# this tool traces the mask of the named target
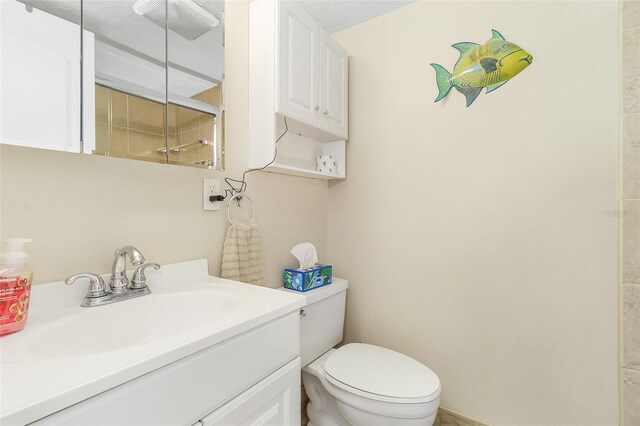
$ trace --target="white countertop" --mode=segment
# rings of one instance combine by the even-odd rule
[[[0,338],[0,424],[6,426],[31,422],[182,358],[301,308],[306,300],[301,295],[284,292],[209,276],[206,259],[163,266],[160,271],[146,270],[147,282],[153,294],[103,306],[87,308],[80,307],[88,286],[85,280],[68,287],[61,282],[33,286],[28,321],[23,331]]]

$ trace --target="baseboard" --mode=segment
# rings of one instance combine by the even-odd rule
[[[440,407],[438,413],[434,426],[488,426],[487,424],[473,419],[444,408]]]

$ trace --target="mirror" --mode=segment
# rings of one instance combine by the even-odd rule
[[[165,7],[163,2],[155,2],[160,6],[153,10],[154,21],[140,14],[140,10],[136,5],[140,2],[121,0],[83,0],[83,28],[95,36],[93,45],[87,42],[83,44],[83,67],[94,77],[93,90],[83,93],[84,103],[94,106],[94,111],[84,117],[84,142],[95,139],[93,154],[158,162],[166,162],[166,153],[162,151],[166,147],[167,139],[165,119],[167,94],[166,85],[166,60]]]
[[[168,86],[168,159],[169,163],[192,165],[217,169],[223,169],[221,110],[221,85],[224,75],[224,0],[171,0],[167,9],[168,15],[167,26]],[[202,60],[209,57],[217,59],[209,61]]]
[[[224,169],[222,82],[224,75],[224,0],[59,0],[2,0],[1,4],[2,68],[0,142],[40,148],[61,150],[214,169]],[[82,67],[80,67],[80,45],[82,45]],[[43,125],[33,126],[34,120]]]

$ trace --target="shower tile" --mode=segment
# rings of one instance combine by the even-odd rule
[[[123,93],[111,90],[110,92],[111,99],[111,103],[112,125],[123,127],[128,127],[128,114],[127,95],[123,94]]]
[[[128,129],[122,127],[116,126],[112,126],[111,131],[111,137],[110,144],[108,148],[109,155],[116,157],[124,157],[128,153],[129,145],[129,133]]]
[[[640,198],[640,114],[632,114],[623,116],[623,194],[623,198]]]
[[[186,163],[191,163],[199,160],[199,145],[195,145],[185,148],[186,150],[182,154],[180,158],[181,162]],[[182,133],[179,136],[180,144],[187,144],[192,143],[198,141],[200,136],[199,130],[198,128]]]
[[[200,136],[199,129],[196,128],[179,134],[178,136],[180,141],[180,144],[186,144],[196,142],[199,140]]]
[[[180,108],[173,104],[169,104],[168,107],[167,117],[168,121],[168,133],[173,135],[177,135],[177,123],[180,112]]]
[[[199,115],[199,125],[200,127],[205,126],[212,126],[214,119],[214,115],[206,113],[202,113],[200,114]]]
[[[211,124],[203,126],[199,128],[199,138],[203,140],[207,140],[213,142],[213,125],[211,122]]]
[[[165,146],[164,138],[160,135],[130,130],[129,133],[130,140],[129,149],[129,154],[138,158],[143,158],[152,161],[164,161],[164,154],[156,152],[158,151],[156,150]]]
[[[622,271],[623,275],[623,282],[631,284],[640,284],[640,200],[623,200],[623,251],[622,255],[623,259]]]
[[[640,371],[640,285],[624,284],[623,289],[623,367]]]
[[[199,117],[200,113],[194,110],[187,108],[180,108],[182,111],[182,115],[180,123],[178,127],[178,131],[179,133],[187,131],[199,127]]]
[[[640,112],[640,28],[636,28],[623,33],[623,104],[625,114],[637,113]]]
[[[623,380],[624,386],[623,390],[624,394],[624,425],[630,426],[633,425],[640,425],[640,372],[623,368]]]
[[[633,0],[631,1],[623,1],[623,29],[624,30],[640,26],[640,0]]]
[[[202,160],[211,161],[213,160],[213,147],[211,146],[200,146],[199,149],[199,161],[204,161]]]
[[[109,89],[101,86],[96,85],[95,98],[95,116],[96,124],[108,124],[109,95]]]
[[[129,127],[132,129],[155,134],[156,135],[160,135],[164,134],[164,118],[165,112],[164,105],[143,99],[129,96],[128,106],[129,108]]]
[[[168,140],[169,148],[177,146],[179,144],[179,140],[177,135],[170,134]]]
[[[110,141],[109,140],[109,128],[108,124],[104,123],[96,122],[95,127],[96,130],[95,135],[95,149],[94,154],[105,155],[109,150]]]

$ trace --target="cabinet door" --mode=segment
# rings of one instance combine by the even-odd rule
[[[319,82],[318,70],[320,53],[319,48],[321,33],[319,26],[305,13],[288,1],[283,1],[278,3],[280,8],[278,27],[278,32],[277,72],[278,78],[276,94],[276,111],[290,117],[317,127],[319,123],[319,92],[318,88]]]
[[[321,107],[322,113],[320,119],[320,127],[328,132],[337,136],[343,139],[348,139],[348,57],[346,51],[329,36],[325,35],[322,42],[321,71]]]
[[[1,54],[0,71],[2,89],[0,93],[0,143],[80,153],[80,107],[81,103],[80,26],[76,24],[34,8],[29,12],[24,4],[13,1],[0,1],[0,50]],[[74,3],[80,10],[80,1],[66,3],[70,13],[74,13]]]
[[[299,402],[299,378],[300,371],[299,356],[299,313],[296,311],[262,326],[253,329],[193,354],[91,397],[30,424],[40,426],[125,426],[189,425],[211,412],[216,413],[238,398],[232,399],[236,395],[242,396],[265,381],[264,377],[273,371],[280,371],[286,366],[296,365],[298,380],[297,398]],[[241,422],[231,422],[227,425],[246,425]],[[295,408],[299,412],[299,403]]]
[[[268,425],[300,425],[300,358],[297,358],[223,406],[208,416],[201,420],[202,426],[243,425],[259,426]]]

